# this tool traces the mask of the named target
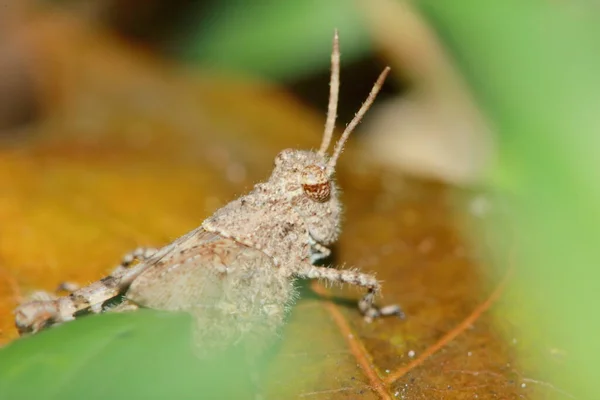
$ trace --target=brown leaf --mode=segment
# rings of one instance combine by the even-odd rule
[[[13,133],[17,138],[0,149],[0,327],[4,343],[17,337],[11,310],[23,296],[35,289],[53,290],[61,281],[90,282],[103,276],[117,263],[123,253],[139,245],[161,245],[199,225],[207,215],[269,173],[275,153],[286,147],[317,147],[324,120],[299,107],[293,99],[271,88],[189,74],[157,61],[102,34],[90,31],[64,15],[35,17],[17,33],[31,57],[45,117],[28,129]],[[524,375],[514,361],[514,352],[501,333],[513,327],[495,323],[488,311],[503,293],[506,277],[491,288],[473,261],[476,257],[462,239],[449,207],[448,188],[405,180],[370,165],[350,149],[341,157],[339,178],[347,210],[343,234],[336,253],[337,262],[377,273],[384,282],[384,302],[403,304],[407,320],[387,319],[365,324],[354,306],[361,293],[344,289],[328,289],[317,283],[308,288],[294,310],[269,374],[269,398],[408,398],[412,399],[515,398],[533,393],[521,387]]]

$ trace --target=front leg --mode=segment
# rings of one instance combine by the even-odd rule
[[[309,239],[310,248],[309,246],[310,257],[310,261],[313,265],[329,257],[331,253],[331,250],[325,246],[317,242],[313,237],[309,235]]]
[[[106,301],[124,292],[134,279],[138,276],[148,267],[143,261],[132,267],[129,267],[135,259],[145,260],[155,253],[155,249],[137,249],[124,257],[122,263],[108,276],[85,287],[75,290],[69,295],[56,298],[49,296],[44,297],[37,296],[31,301],[22,304],[15,309],[15,323],[20,334],[37,332],[46,327],[70,321],[75,319],[75,313],[82,310],[88,309],[92,312],[97,313],[102,311],[103,305]]]
[[[341,270],[325,267],[319,267],[306,263],[293,272],[293,275],[299,278],[314,279],[323,279],[333,283],[347,283],[366,288],[367,292],[359,302],[358,307],[363,315],[366,322],[370,322],[375,318],[385,316],[396,315],[404,319],[404,313],[398,305],[389,305],[380,308],[374,305],[375,296],[380,292],[380,283],[376,280],[374,276],[351,270]]]

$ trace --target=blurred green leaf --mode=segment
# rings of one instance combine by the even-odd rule
[[[596,310],[600,295],[600,250],[596,242],[600,234],[600,182],[597,177],[600,84],[599,19],[596,6],[584,2],[512,1],[475,2],[465,0],[446,2],[424,0],[419,4],[451,51],[500,135],[501,168],[513,173],[519,185],[512,223],[518,235],[519,254],[516,261],[526,276],[518,283],[527,294],[529,305],[543,311],[531,317],[525,329],[532,331],[542,327],[549,345],[563,345],[573,368],[561,369],[558,362],[539,365],[552,371],[556,380],[588,398],[600,398],[600,389],[596,381],[596,359],[599,352],[600,319]]]
[[[273,0],[252,3],[240,0],[225,2],[215,2],[214,8],[201,24],[192,27],[191,40],[183,50],[189,57],[211,68],[236,73],[248,73],[283,79],[303,75],[328,66],[333,30],[337,27],[340,31],[342,52],[345,63],[364,55],[369,49],[368,35],[360,14],[354,3],[341,0],[326,1],[312,0],[279,1]]]
[[[242,354],[231,353],[222,357],[202,360],[193,356],[190,318],[185,315],[144,310],[135,313],[119,314],[105,314],[86,318],[48,330],[34,336],[15,341],[0,351],[0,399],[113,399],[130,398],[134,392],[140,398],[168,398],[172,399],[203,398],[222,398],[229,395],[235,398],[252,398],[244,381],[249,382],[245,361]],[[231,388],[231,381],[236,382],[235,388]]]

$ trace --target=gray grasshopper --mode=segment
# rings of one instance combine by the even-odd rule
[[[329,106],[323,138],[318,151],[284,149],[275,159],[273,172],[267,181],[256,184],[250,193],[234,200],[217,211],[197,228],[160,249],[139,249],[125,256],[122,263],[109,275],[66,296],[33,300],[16,307],[16,325],[21,333],[34,333],[44,328],[72,320],[82,312],[122,311],[145,307],[160,310],[189,312],[195,320],[194,342],[204,348],[224,348],[242,339],[275,335],[283,325],[287,313],[298,296],[294,284],[298,278],[323,280],[336,283],[346,283],[365,288],[367,292],[357,305],[366,320],[388,315],[403,315],[401,309],[395,305],[379,308],[374,305],[375,296],[380,292],[380,284],[373,276],[356,270],[338,269],[314,265],[330,255],[330,248],[337,240],[341,231],[341,206],[334,177],[336,165],[348,138],[376,97],[389,71],[389,66],[381,73],[365,102],[333,148],[331,155],[326,154],[332,139],[337,112],[340,60],[337,30],[333,42]],[[108,302],[120,296],[124,299],[117,307],[107,307]]]

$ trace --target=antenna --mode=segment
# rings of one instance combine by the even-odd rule
[[[345,144],[349,136],[359,123],[372,104],[381,88],[390,70],[390,67],[386,67],[379,76],[372,89],[369,95],[355,116],[345,129],[341,137],[336,144],[334,152],[327,165],[326,169],[327,175],[332,175],[334,172],[337,160],[342,152]]]
[[[333,48],[331,56],[331,65],[330,90],[327,116],[323,138],[318,154],[324,156],[331,142],[332,136],[334,131],[337,114],[337,109],[339,93],[340,79],[340,55],[338,30],[335,29],[333,41]]]

